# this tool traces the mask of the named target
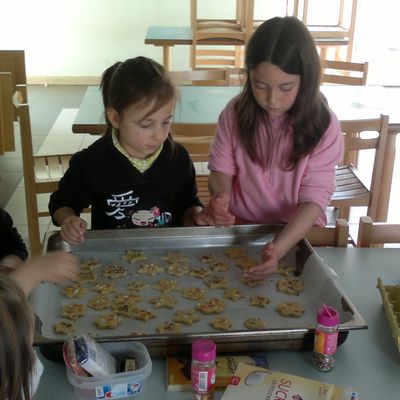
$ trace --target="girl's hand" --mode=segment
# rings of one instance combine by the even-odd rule
[[[61,235],[62,239],[69,243],[73,245],[77,245],[84,242],[84,236],[87,229],[87,225],[86,221],[75,215],[71,215],[64,219],[63,223],[61,227]]]
[[[202,218],[209,224],[217,227],[224,226],[230,226],[234,225],[235,221],[235,216],[229,211],[230,199],[229,195],[223,193],[215,195],[211,198],[208,205],[203,212]]]
[[[43,282],[59,283],[65,280],[75,280],[77,277],[80,269],[79,267],[79,263],[76,257],[64,251],[54,251],[42,256],[34,256],[21,266],[12,271],[10,275],[22,289],[27,296],[37,285]]]
[[[36,273],[41,282],[59,283],[65,280],[75,280],[77,277],[80,269],[78,259],[71,254],[63,251],[53,251],[41,256],[34,257],[26,262],[24,268],[30,268],[32,272]]]
[[[254,267],[250,268],[244,272],[244,278],[247,279],[258,280],[266,278],[267,276],[276,272],[278,265],[279,257],[278,252],[273,242],[268,242],[264,247],[262,257],[263,261],[262,264],[258,265]]]

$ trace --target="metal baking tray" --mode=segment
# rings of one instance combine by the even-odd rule
[[[181,288],[192,286],[207,288],[199,278],[188,276],[174,277],[164,272],[156,276],[138,275],[137,270],[142,264],[153,262],[165,268],[168,264],[160,258],[173,250],[183,252],[189,259],[190,268],[207,268],[207,264],[199,260],[198,255],[211,254],[218,259],[228,262],[230,268],[228,272],[215,274],[228,277],[231,287],[239,288],[247,297],[236,301],[224,299],[226,309],[220,314],[230,318],[234,324],[229,331],[216,331],[209,323],[216,316],[199,314],[201,320],[190,326],[183,325],[180,334],[156,334],[156,326],[162,322],[172,319],[177,309],[193,309],[197,302],[183,298],[179,292],[168,293],[179,300],[174,309],[154,309],[157,317],[146,322],[122,316],[122,323],[116,329],[100,330],[93,324],[96,317],[111,310],[98,311],[88,308],[85,316],[75,322],[76,333],[91,333],[99,342],[114,341],[139,340],[145,344],[152,355],[163,356],[189,352],[191,343],[200,337],[212,338],[217,344],[220,352],[256,351],[287,348],[296,349],[311,347],[313,341],[316,310],[323,303],[336,307],[340,311],[341,321],[339,329],[342,343],[350,330],[365,329],[367,325],[344,291],[335,272],[323,262],[306,240],[301,241],[284,257],[283,264],[297,268],[295,273],[304,283],[304,291],[295,296],[277,292],[276,281],[284,277],[277,274],[268,277],[262,286],[250,287],[241,282],[242,270],[223,254],[224,249],[235,247],[245,248],[249,257],[260,261],[263,244],[273,239],[282,227],[270,225],[245,225],[226,228],[202,227],[179,228],[88,231],[85,242],[78,246],[71,246],[61,240],[58,231],[47,232],[43,252],[60,249],[72,252],[82,261],[96,259],[104,266],[116,264],[129,268],[128,277],[113,280],[119,292],[127,292],[128,283],[135,280],[145,281],[151,286],[157,284],[160,279],[176,279]],[[35,345],[60,344],[65,340],[65,336],[53,333],[53,325],[60,320],[59,310],[62,305],[75,302],[84,304],[97,293],[91,290],[81,299],[67,299],[62,295],[60,286],[52,284],[42,284],[34,293],[31,299],[33,307],[39,321],[36,328]],[[275,310],[276,305],[283,300],[300,302],[307,311],[299,318],[282,317]],[[267,325],[266,330],[252,331],[244,327],[243,323],[249,316],[260,317]],[[133,249],[142,251],[149,259],[131,264],[122,258],[126,251]],[[250,306],[248,296],[260,294],[270,297],[271,303],[264,308]],[[161,295],[158,290],[150,288],[140,293],[143,299],[138,306],[153,309],[148,299]],[[207,297],[223,298],[224,289],[213,289],[206,293]],[[101,277],[101,268],[98,272],[98,282],[110,282],[109,278]],[[91,284],[84,284],[90,289]]]

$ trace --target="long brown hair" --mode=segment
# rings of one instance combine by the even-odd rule
[[[277,66],[286,73],[300,76],[300,86],[298,94],[292,108],[288,111],[289,121],[293,129],[292,151],[281,167],[287,169],[293,169],[301,159],[312,151],[319,142],[330,123],[330,116],[328,107],[324,98],[319,89],[321,73],[319,57],[312,37],[305,25],[294,17],[276,17],[266,21],[258,27],[250,39],[246,47],[245,63],[248,77],[250,76],[250,71],[263,62],[269,62]],[[265,117],[266,113],[256,102],[251,86],[249,77],[235,105],[235,111],[239,128],[239,135],[247,153],[252,160],[264,166],[270,165],[274,150],[272,146],[272,139],[269,125],[268,134],[268,160],[262,160],[256,141],[258,126]]]
[[[33,317],[31,308],[23,292],[10,278],[3,274],[0,274],[0,319],[1,323],[0,332],[0,398],[10,400],[30,400],[30,385],[34,362],[32,346],[33,324]]]
[[[176,89],[164,67],[155,61],[149,58],[139,56],[139,57],[128,59],[123,62],[117,62],[105,70],[102,77],[101,86],[104,107],[106,112],[109,107],[120,113],[130,106],[135,104],[144,107],[155,101],[153,108],[149,111],[149,115],[162,107],[169,101],[176,98]],[[105,111],[105,117],[107,126],[106,135],[112,131],[112,126]]]

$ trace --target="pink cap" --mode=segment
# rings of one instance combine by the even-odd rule
[[[340,318],[339,312],[334,308],[326,305],[322,304],[317,313],[317,322],[325,326],[330,326],[328,327],[334,326],[339,324]]]
[[[196,341],[192,344],[192,358],[195,360],[202,362],[209,362],[215,359],[216,355],[216,345],[213,341],[205,339],[201,339]]]

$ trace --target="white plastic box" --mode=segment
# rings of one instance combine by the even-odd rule
[[[120,365],[126,358],[133,358],[136,360],[137,370],[130,372],[123,372],[112,374],[102,378],[94,377],[82,377],[75,374],[67,367],[67,376],[68,380],[73,386],[78,399],[84,400],[121,399],[144,398],[143,393],[144,391],[145,381],[149,376],[152,369],[152,365],[150,357],[146,347],[142,343],[134,341],[126,342],[102,343],[102,346],[114,356]]]

